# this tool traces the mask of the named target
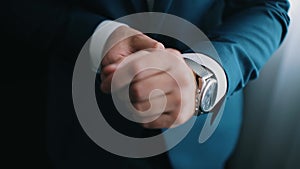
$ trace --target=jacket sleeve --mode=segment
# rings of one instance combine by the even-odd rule
[[[90,12],[90,10],[87,10],[82,7],[78,6],[72,6],[67,17],[67,21],[65,27],[64,25],[65,32],[63,36],[60,37],[62,37],[60,46],[58,46],[58,49],[62,49],[65,52],[69,52],[65,54],[70,57],[71,55],[72,59],[76,59],[80,51],[84,44],[92,35],[96,29],[99,24],[105,20],[107,20],[107,18],[98,14]]]
[[[236,91],[244,87],[250,79],[258,77],[259,72],[264,65],[283,40],[287,32],[287,28],[289,23],[289,18],[287,13],[289,6],[289,2],[286,0],[226,0],[222,24],[216,29],[208,33],[208,36],[217,51],[223,67],[226,73],[228,81],[228,88],[227,96],[231,95]]]
[[[62,52],[60,56],[72,58],[74,61],[82,46],[92,34],[100,22],[106,19],[105,17],[85,9],[85,7],[80,0],[36,0],[22,1],[18,0],[16,1],[12,1],[10,14],[12,19],[15,22],[10,24],[9,28],[9,32],[14,32],[14,40],[21,44],[31,48],[33,52],[37,50],[49,55],[54,52],[58,53]]]

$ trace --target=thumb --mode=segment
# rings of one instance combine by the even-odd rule
[[[133,52],[137,52],[137,51],[146,49],[151,48],[161,49],[165,49],[164,45],[161,43],[143,34],[139,34],[139,35],[134,36],[131,41],[130,45],[133,51]]]

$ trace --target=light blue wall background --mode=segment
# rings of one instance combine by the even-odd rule
[[[291,0],[291,7],[290,11],[291,23],[288,35],[283,44],[264,68],[260,75],[259,79],[252,82],[248,85],[245,91],[245,118],[240,140],[238,144],[237,149],[229,165],[234,169],[295,169],[300,168],[300,0]]]

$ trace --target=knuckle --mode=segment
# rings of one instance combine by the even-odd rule
[[[147,105],[145,105],[141,103],[134,103],[133,105],[137,111],[136,114],[139,116],[143,116],[144,115],[144,111],[148,110],[147,109]]]
[[[137,103],[133,103],[134,108],[139,111],[143,110],[142,109],[141,104]],[[139,113],[141,112],[136,112],[137,115],[141,114]]]
[[[131,85],[130,88],[130,94],[131,98],[135,101],[140,100],[143,98],[144,94],[142,88],[143,90],[143,86],[138,83],[135,83]]]

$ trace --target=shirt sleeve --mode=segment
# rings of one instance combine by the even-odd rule
[[[103,50],[106,43],[106,42],[111,34],[119,27],[121,26],[125,26],[129,27],[127,25],[119,22],[108,20],[104,20],[106,21],[101,22],[96,29],[91,38],[89,51],[90,49],[90,54],[92,65],[92,70],[97,72],[100,70],[100,66],[101,60],[103,56]]]

